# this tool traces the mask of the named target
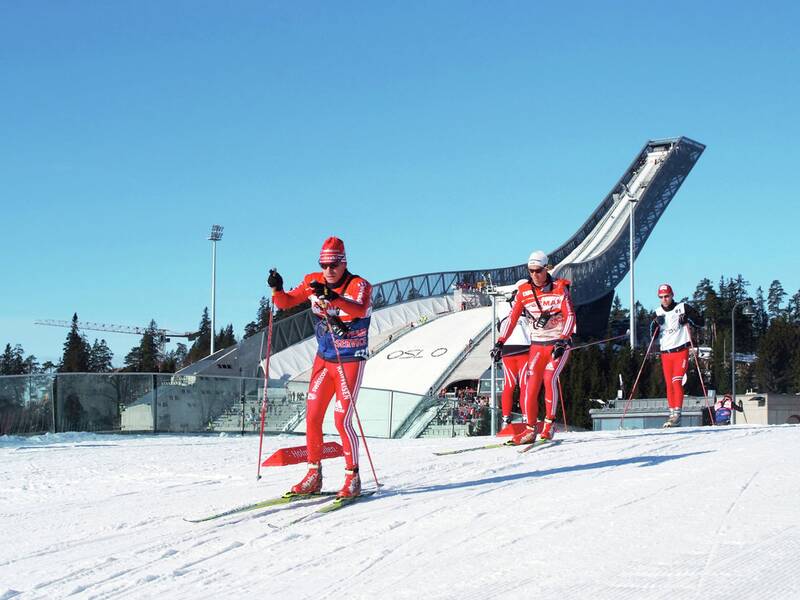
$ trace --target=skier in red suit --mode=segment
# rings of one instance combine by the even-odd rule
[[[352,424],[352,416],[368,354],[368,333],[371,315],[371,285],[364,279],[348,271],[344,243],[339,238],[329,237],[323,244],[319,258],[320,272],[307,274],[300,285],[286,293],[283,289],[283,279],[275,269],[270,272],[267,284],[272,288],[274,305],[280,309],[288,309],[310,299],[318,350],[313,365],[307,396],[306,433],[309,467],[307,474],[291,491],[297,494],[312,494],[320,491],[322,487],[321,452],[322,448],[322,422],[330,401],[335,394],[335,424],[341,438],[346,463],[345,482],[337,496],[351,497],[360,495],[361,485],[358,467],[358,438]]]
[[[514,307],[492,352],[493,359],[501,355],[503,347],[521,316],[525,314],[531,341],[527,366],[527,379],[523,412],[527,426],[525,431],[514,437],[514,444],[532,444],[536,438],[536,425],[538,414],[538,396],[543,382],[545,387],[545,420],[541,435],[542,439],[552,439],[554,421],[559,399],[558,378],[569,357],[569,341],[576,328],[575,314],[569,291],[569,281],[562,279],[553,279],[547,271],[548,256],[543,251],[534,251],[528,259],[529,280],[518,285]]]

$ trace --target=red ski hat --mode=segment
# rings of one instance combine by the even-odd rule
[[[340,262],[346,262],[346,258],[344,242],[333,235],[325,240],[320,251],[319,262],[321,264],[328,264]]]
[[[661,296],[667,294],[675,296],[674,295],[673,290],[669,284],[661,284],[658,289],[658,296]]]

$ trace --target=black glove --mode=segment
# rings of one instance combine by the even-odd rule
[[[349,328],[347,326],[339,317],[335,316],[328,316],[327,318],[331,329],[334,334],[339,337],[344,337],[349,332]]]
[[[678,321],[680,325],[685,325],[688,321],[688,315],[684,313],[679,315]]]
[[[269,270],[269,275],[267,281],[268,286],[272,288],[275,291],[283,291],[283,280],[280,274],[274,268]]]
[[[317,281],[312,281],[309,285],[313,292],[318,298],[323,299],[327,301],[331,301],[336,299],[340,297],[338,293],[331,289],[327,287],[324,283]]]
[[[553,360],[557,360],[561,358],[565,351],[568,346],[568,342],[565,340],[559,340],[555,342],[553,350],[551,355]]]
[[[503,346],[505,342],[497,341],[494,346],[490,352],[490,356],[494,362],[499,362],[501,359]]]

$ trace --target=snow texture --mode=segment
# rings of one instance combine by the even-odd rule
[[[799,555],[800,426],[742,426],[730,427],[561,434],[562,444],[519,454],[514,447],[435,457],[432,452],[484,444],[489,438],[398,440],[368,439],[384,487],[374,496],[323,517],[283,527],[291,520],[318,507],[322,500],[266,509],[199,524],[184,521],[281,494],[304,473],[304,465],[262,470],[263,478],[255,482],[258,441],[256,437],[51,435],[34,438],[0,438],[0,599],[203,598],[428,599],[524,598],[658,599],[800,598],[796,562]],[[338,489],[343,479],[342,458],[324,464],[325,489]],[[267,437],[265,456],[279,447],[297,445],[300,437]],[[366,489],[374,485],[362,446],[362,472]]]

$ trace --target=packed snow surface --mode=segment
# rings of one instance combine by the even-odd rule
[[[800,598],[797,561],[800,556],[800,426],[741,427],[561,434],[562,443],[521,454],[511,447],[434,457],[433,451],[482,445],[490,438],[368,440],[383,488],[377,495],[322,517],[284,527],[289,521],[318,507],[319,499],[196,524],[184,521],[280,494],[305,473],[304,465],[263,469],[261,482],[255,480],[258,442],[256,437],[50,435],[37,438],[0,438],[0,600],[42,598],[243,598],[384,599],[583,598],[599,599]],[[336,490],[343,482],[342,458],[324,464],[325,488]],[[302,437],[267,437],[265,455],[280,447],[302,444]],[[366,490],[374,485],[362,445],[362,472]]]

